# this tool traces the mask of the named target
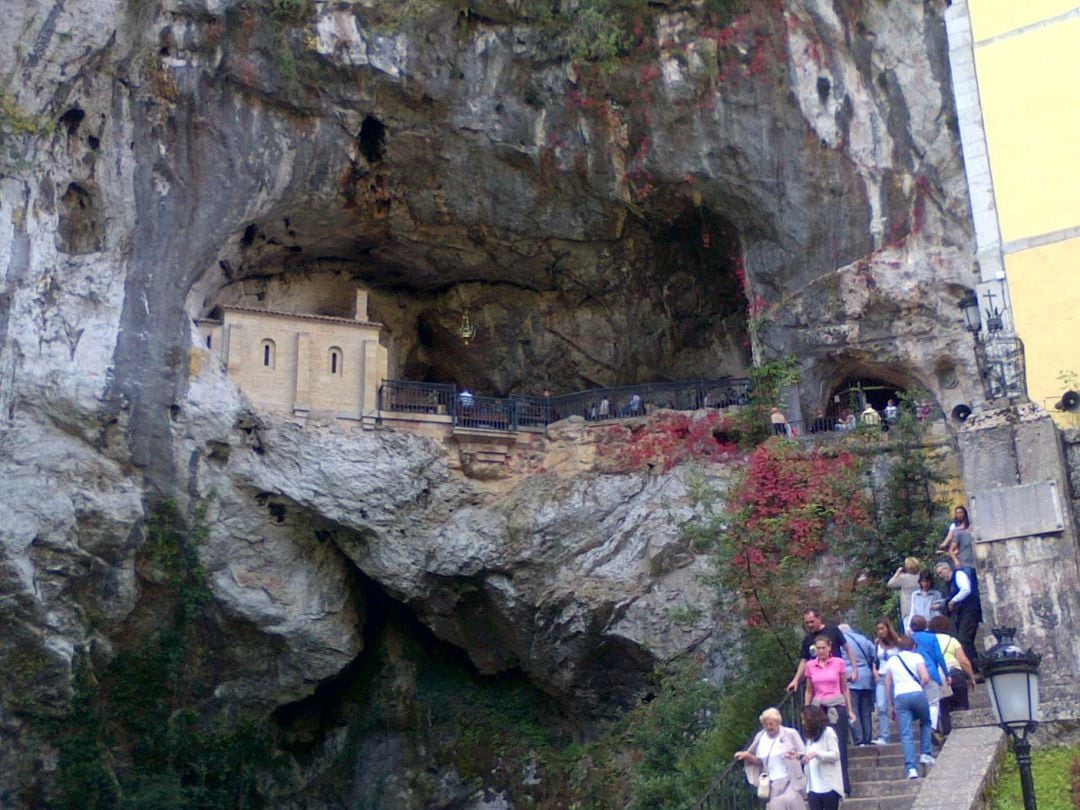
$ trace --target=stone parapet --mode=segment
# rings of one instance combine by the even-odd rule
[[[1007,746],[1005,733],[996,726],[957,728],[952,731],[937,758],[937,762],[923,781],[911,807],[914,810],[982,810],[989,807],[987,794],[995,779]]]
[[[1080,556],[1077,549],[1070,484],[1060,433],[1047,413],[1035,405],[1025,404],[985,411],[971,418],[958,435],[976,542],[976,566],[986,629],[1003,626],[1017,627],[1017,642],[1043,655],[1041,678],[1048,685],[1060,686],[1076,695],[1075,673],[1080,669],[1080,642],[1073,617],[1080,615]],[[1076,713],[1077,700],[1064,700],[1046,705],[1046,719],[1063,719]]]

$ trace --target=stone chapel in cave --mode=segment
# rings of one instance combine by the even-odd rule
[[[257,409],[298,418],[320,417],[358,426],[375,417],[379,383],[388,376],[388,350],[382,343],[383,325],[369,320],[367,290],[357,289],[353,319],[222,305],[219,319],[202,319],[196,322],[206,347],[224,363],[229,373]]]

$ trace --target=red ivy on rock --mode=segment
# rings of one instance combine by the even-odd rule
[[[743,594],[753,624],[784,625],[798,615],[808,599],[817,597],[801,586],[813,563],[825,552],[836,552],[843,541],[869,525],[871,511],[861,486],[859,462],[847,452],[824,453],[775,438],[752,450],[744,474],[729,491],[719,561],[721,582]]]
[[[712,462],[730,459],[740,452],[734,440],[734,426],[732,422],[714,411],[698,414],[668,411],[661,411],[648,419],[633,423],[608,426],[598,431],[597,454],[601,468],[608,472],[628,472],[649,467],[658,468],[665,472],[686,461]]]

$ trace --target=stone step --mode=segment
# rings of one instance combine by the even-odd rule
[[[905,796],[853,798],[845,799],[842,803],[843,810],[910,810],[913,803],[913,796],[909,795]]]
[[[920,780],[906,778],[901,769],[901,777],[878,781],[862,781],[852,784],[852,798],[914,796],[918,791]]]
[[[975,708],[951,713],[950,717],[953,728],[966,728],[997,725],[997,721],[991,708],[986,707],[984,708]]]
[[[857,763],[850,760],[848,768],[849,778],[852,783],[867,781],[875,781],[888,778],[899,769],[903,769],[903,759],[898,757],[895,762],[891,761],[885,765]]]
[[[866,760],[871,762],[879,759],[883,756],[902,756],[902,750],[901,745],[897,742],[884,745],[875,745],[854,747],[849,745],[848,750],[848,758],[849,762]]]
[[[892,756],[885,756],[872,763],[871,765],[876,773],[886,773],[903,767],[904,761],[902,754]],[[860,761],[860,765],[869,764]],[[849,768],[851,763],[849,759]]]

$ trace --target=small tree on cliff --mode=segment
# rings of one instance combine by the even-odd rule
[[[947,504],[941,493],[941,485],[949,480],[939,469],[926,445],[928,422],[918,419],[916,405],[917,395],[907,394],[902,396],[898,420],[889,427],[889,453],[885,460],[888,467],[881,484],[870,484],[874,506],[874,525],[872,535],[866,545],[866,566],[879,573],[890,572],[907,556],[929,557],[942,536],[947,514]]]
[[[740,593],[750,626],[770,631],[787,657],[791,654],[788,640],[807,604],[824,604],[833,609],[842,609],[850,600],[850,590],[820,565],[826,556],[842,559],[856,555],[855,539],[870,525],[870,508],[862,489],[861,466],[856,457],[845,451],[823,451],[806,448],[782,439],[771,439],[751,452],[746,468],[728,492],[726,511],[715,531],[715,578],[724,591]]]

